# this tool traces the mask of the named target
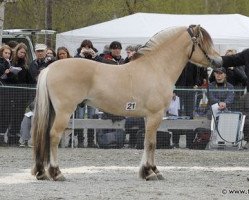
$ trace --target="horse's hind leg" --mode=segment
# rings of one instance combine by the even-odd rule
[[[56,181],[64,181],[65,179],[65,178],[62,174],[59,168],[57,154],[58,150],[58,146],[63,132],[67,126],[70,118],[70,114],[65,113],[61,113],[57,112],[56,115],[53,125],[51,129],[50,136],[50,142],[51,140],[50,146],[51,150],[50,155],[50,164],[47,172],[52,179]]]
[[[144,152],[139,173],[140,177],[146,180],[161,180],[165,179],[163,177],[156,167],[154,159],[156,146],[156,133],[162,119],[163,113],[164,112],[161,112],[147,117],[146,128],[145,138],[144,145]]]

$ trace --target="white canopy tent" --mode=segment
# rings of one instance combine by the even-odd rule
[[[245,16],[238,14],[210,15],[182,15],[166,14],[144,13],[137,13],[135,14],[98,24],[87,27],[57,34],[56,39],[56,48],[63,46],[67,47],[72,55],[75,55],[76,50],[84,39],[90,39],[93,43],[94,47],[98,49],[100,54],[102,52],[105,45],[110,43],[115,40],[120,41],[124,48],[129,45],[145,44],[149,39],[151,37],[158,32],[166,28],[176,26],[188,26],[192,24],[199,24],[209,32],[218,51],[222,54],[229,48],[234,48],[239,51],[249,47],[249,18]],[[125,56],[125,51],[122,51],[123,55]]]

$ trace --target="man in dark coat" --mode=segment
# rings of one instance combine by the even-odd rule
[[[194,97],[195,93],[191,89],[195,88],[196,86],[200,86],[203,84],[203,80],[206,79],[207,75],[207,71],[205,68],[201,68],[189,62],[188,62],[184,69],[183,70],[175,85],[177,89],[178,88],[181,88],[185,90],[181,90],[177,91],[177,95],[179,96],[181,103],[180,115],[184,115],[189,116],[192,120],[193,118],[194,106],[195,106]],[[187,148],[191,148],[195,135],[193,131],[194,130],[190,130],[186,131],[186,146]],[[173,130],[173,138],[172,136],[173,143],[173,147],[179,147],[179,143],[180,135],[185,133],[182,132],[184,131],[178,130]]]
[[[245,72],[248,78],[249,76],[249,48],[244,50],[243,51],[233,55],[226,56],[222,56],[223,63],[223,67],[227,68],[230,67],[236,67],[245,65]],[[249,82],[247,78],[247,84],[246,82],[247,87],[247,91],[249,88]]]
[[[229,110],[234,102],[234,91],[233,93],[234,88],[233,85],[228,82],[227,83],[226,77],[227,77],[226,73],[226,69],[222,67],[214,69],[214,71],[215,81],[211,82],[209,85],[209,87],[210,91],[208,96],[210,105],[218,105],[217,109],[214,109],[212,108],[215,113],[220,111]]]
[[[207,72],[205,68],[201,68],[189,62],[188,62],[184,69],[183,70],[175,85],[177,89],[178,88],[180,88],[191,89],[189,90],[183,90],[178,92],[177,94],[180,98],[181,103],[181,107],[184,106],[185,113],[182,113],[182,108],[180,114],[183,115],[190,116],[190,118],[193,118],[194,104],[194,100],[193,102],[194,97],[194,93],[193,91],[189,91],[192,89],[197,86],[201,86],[203,82],[203,80],[207,78]]]
[[[50,63],[51,62],[46,62],[45,58],[46,56],[46,52],[47,46],[44,44],[36,44],[35,49],[36,59],[32,61],[29,67],[29,71],[31,75],[34,84],[35,83],[36,85],[38,78],[38,76],[41,70],[47,67]]]

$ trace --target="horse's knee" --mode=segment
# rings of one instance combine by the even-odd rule
[[[152,142],[148,141],[150,142],[145,142],[145,149],[150,152],[155,151],[156,147],[156,142]]]

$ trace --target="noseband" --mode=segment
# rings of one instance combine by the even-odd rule
[[[190,25],[188,29],[187,30],[190,36],[193,43],[191,52],[189,56],[189,58],[190,60],[192,56],[194,51],[195,51],[195,46],[198,45],[198,46],[201,50],[210,64],[212,65],[213,61],[208,55],[204,49],[202,47],[198,41],[199,36],[200,38],[200,34],[199,32],[195,35],[194,36],[193,28],[197,26],[195,25]]]

